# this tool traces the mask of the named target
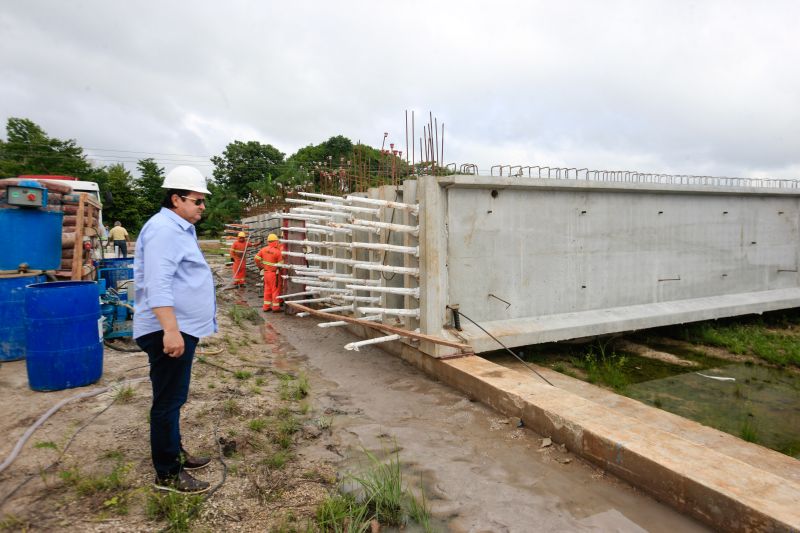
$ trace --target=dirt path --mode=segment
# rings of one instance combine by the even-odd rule
[[[354,338],[341,328],[316,328],[317,319],[267,315],[267,321],[307,358],[316,403],[343,414],[334,420],[334,431],[326,444],[343,455],[342,469],[352,468],[360,454],[359,449],[378,450],[396,446],[407,469],[407,478],[421,483],[431,501],[433,514],[450,531],[565,531],[588,530],[613,531],[700,531],[704,528],[553,445],[541,450],[542,437],[524,428],[435,381],[408,364],[372,346],[357,352],[344,351],[343,346]]]
[[[220,334],[208,342],[206,360],[229,370],[196,362],[189,402],[184,409],[183,437],[196,450],[216,455],[215,432],[237,448],[227,459],[228,480],[198,510],[190,531],[304,531],[316,508],[346,474],[362,471],[366,450],[378,453],[397,450],[407,483],[416,491],[424,490],[432,509],[435,528],[444,531],[703,531],[702,527],[553,445],[541,449],[542,437],[435,381],[399,359],[373,348],[351,353],[341,347],[354,338],[341,328],[319,329],[316,320],[267,313],[264,325],[248,322],[245,307],[233,314],[229,312],[235,299],[257,305],[258,295],[253,287],[244,296],[223,290],[219,299]],[[0,476],[0,502],[22,481],[29,481],[0,507],[0,531],[160,531],[166,520],[153,516],[152,470],[149,459],[147,419],[150,397],[148,382],[136,384],[128,395],[115,390],[65,407],[35,433],[16,462]],[[0,400],[7,408],[0,411],[0,429],[7,437],[0,442],[0,456],[4,459],[25,429],[54,403],[84,389],[39,394],[28,389],[23,361],[0,367]],[[147,375],[145,354],[106,351],[104,374],[98,386]],[[215,484],[222,479],[222,466],[216,462],[199,476]],[[48,469],[75,431],[89,421],[56,467]],[[286,393],[295,390],[304,372],[310,384],[307,398]]]

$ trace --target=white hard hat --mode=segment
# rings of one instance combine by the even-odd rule
[[[211,194],[206,185],[206,181],[200,171],[193,167],[181,165],[174,168],[167,174],[161,188],[170,189],[179,189],[197,192],[205,194]]]

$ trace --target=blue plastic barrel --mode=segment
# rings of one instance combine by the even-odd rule
[[[18,270],[20,263],[26,263],[31,270],[55,270],[59,268],[61,263],[62,222],[64,213],[51,208],[27,209],[23,208],[5,207],[0,209],[0,270]]]
[[[64,281],[28,285],[25,290],[25,322],[27,345],[26,363],[30,389],[41,391],[49,391],[82,386],[96,382],[102,376],[103,358],[102,327],[97,285],[89,281]]]
[[[107,288],[112,289],[120,289],[124,281],[133,279],[133,265],[134,259],[132,258],[107,258],[103,259],[98,262],[98,273],[99,277],[105,280]]]
[[[26,340],[24,318],[25,286],[32,283],[41,283],[47,280],[44,275],[27,275],[29,276],[0,277],[0,361],[12,361],[25,358]]]

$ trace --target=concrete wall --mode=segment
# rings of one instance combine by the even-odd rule
[[[509,345],[515,346],[788,307],[800,305],[798,266],[798,227],[800,194],[795,190],[669,185],[469,176],[420,177],[417,197],[421,207],[422,332],[434,334],[457,334],[445,328],[452,318],[444,306],[458,303],[462,311]],[[500,346],[475,326],[465,325],[462,335],[480,352]]]

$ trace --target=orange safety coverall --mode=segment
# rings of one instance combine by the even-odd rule
[[[280,303],[277,272],[278,268],[273,265],[280,263],[282,259],[282,254],[277,241],[272,241],[258,252],[255,257],[256,267],[264,269],[264,287],[263,310],[280,311]]]
[[[230,254],[233,260],[232,268],[233,282],[234,285],[245,285],[245,280],[246,269],[245,266],[245,257],[244,253],[248,243],[243,239],[238,239],[231,245]]]

